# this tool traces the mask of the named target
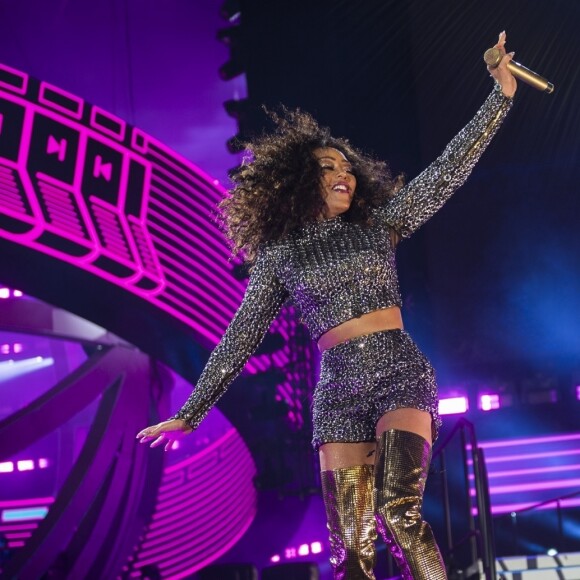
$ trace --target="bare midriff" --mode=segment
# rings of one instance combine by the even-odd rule
[[[402,317],[400,308],[396,306],[382,309],[367,313],[357,318],[350,319],[324,333],[318,341],[319,350],[323,352],[336,345],[351,339],[361,336],[385,330],[398,329],[403,329],[403,324]]]

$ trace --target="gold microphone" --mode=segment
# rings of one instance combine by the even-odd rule
[[[507,63],[508,70],[517,78],[535,88],[549,94],[554,91],[554,85],[541,76],[522,65],[512,60]],[[499,64],[502,58],[502,52],[497,48],[494,47],[487,50],[484,54],[484,62],[491,68],[496,68]]]

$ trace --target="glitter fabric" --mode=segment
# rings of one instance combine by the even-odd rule
[[[322,353],[320,379],[314,392],[312,413],[314,426],[313,445],[315,449],[327,442],[351,442],[374,441],[376,424],[385,412],[400,408],[413,408],[429,412],[433,418],[434,439],[442,422],[438,413],[437,387],[433,367],[404,330],[395,329],[378,332],[346,341]]]
[[[326,512],[330,543],[330,562],[333,568],[334,580],[345,580],[374,579],[373,567],[376,561],[376,552],[374,543],[377,537],[373,503],[373,465],[359,465],[338,469],[321,471],[322,491]]]
[[[377,448],[374,499],[378,528],[397,563],[404,580],[445,580],[447,577],[444,565],[430,526],[421,517],[422,502],[431,456],[431,448],[427,441],[415,433],[393,429],[383,433],[379,439]]]
[[[242,368],[255,349],[285,300],[290,297],[297,307],[315,340],[330,329],[348,320],[376,310],[402,304],[397,277],[394,251],[389,233],[393,229],[406,238],[431,216],[465,180],[500,125],[511,105],[511,100],[495,90],[487,99],[474,118],[449,144],[439,158],[383,206],[374,210],[373,225],[365,226],[348,222],[342,216],[309,224],[281,241],[269,244],[260,251],[242,304],[222,339],[212,354],[191,396],[176,416],[195,429]]]
[[[392,228],[406,238],[437,211],[459,186],[465,181],[510,108],[511,100],[494,90],[473,119],[448,145],[441,156],[416,178],[399,191],[396,197],[374,212],[374,223],[370,226],[348,223],[341,214],[333,219],[311,223],[286,239],[271,245],[268,249],[272,255],[273,267],[278,278],[282,280],[315,340],[330,329],[348,320],[385,307],[402,305],[396,270],[395,255],[389,233]]]

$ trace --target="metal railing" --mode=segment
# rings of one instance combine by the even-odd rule
[[[565,500],[575,497],[580,496],[580,490],[548,500],[543,501],[510,513],[505,515],[511,519],[512,539],[512,550],[514,553],[518,550],[519,538],[518,522],[522,514],[533,511],[552,504],[556,504],[557,527],[558,531],[557,540],[552,547],[556,548],[560,552],[565,552],[568,548],[566,542],[566,536],[564,533],[564,520],[562,504]]]
[[[468,541],[471,559],[470,569],[478,570],[481,564],[486,580],[495,580],[496,575],[495,549],[488,481],[483,449],[478,446],[473,424],[465,419],[460,419],[434,453],[433,462],[438,459],[440,463],[441,483],[442,487],[447,550],[446,548],[448,568],[454,568],[455,555]],[[468,524],[468,532],[455,541],[452,527],[451,506],[448,473],[446,465],[446,454],[449,445],[459,435],[463,462],[463,469],[465,496],[467,498],[465,507]],[[469,465],[470,459],[472,464],[476,508],[475,515],[473,510],[469,472]]]

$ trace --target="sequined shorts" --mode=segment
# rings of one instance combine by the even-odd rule
[[[322,353],[320,378],[314,392],[312,408],[313,424],[313,445],[316,451],[325,442],[357,442],[374,441],[376,424],[384,413],[399,408],[413,408],[429,412],[433,420],[433,434],[435,439],[441,425],[438,409],[438,396],[434,370],[431,364],[404,330],[395,329],[383,331],[355,338],[339,344]]]

